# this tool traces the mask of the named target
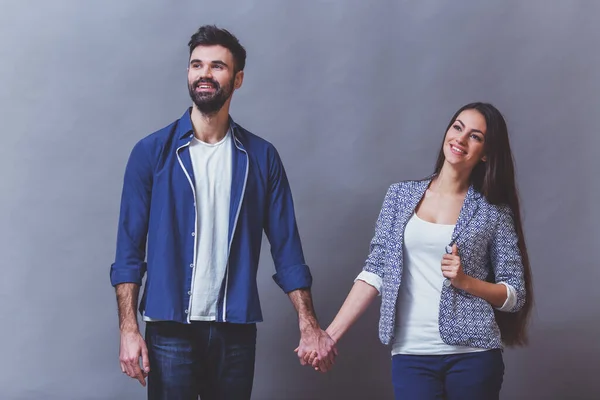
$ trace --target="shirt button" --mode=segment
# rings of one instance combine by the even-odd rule
[[[190,264],[190,268],[193,268],[194,266],[194,264]]]
[[[194,236],[195,236],[195,232],[192,232],[191,235]]]
[[[188,310],[187,309],[184,311],[187,315],[188,314]]]
[[[193,293],[190,291],[187,292],[189,296],[190,295]]]

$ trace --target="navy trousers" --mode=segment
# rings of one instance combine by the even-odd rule
[[[448,355],[393,355],[392,360],[392,380],[396,400],[499,400],[499,395],[503,380],[504,366],[502,352],[499,348],[480,352]]]

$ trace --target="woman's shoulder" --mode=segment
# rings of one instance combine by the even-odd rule
[[[507,219],[508,218],[512,219],[513,215],[513,211],[509,205],[504,203],[493,203],[489,202],[485,196],[481,195],[479,199],[479,209],[487,214],[493,222],[494,221],[499,222]]]
[[[410,192],[414,189],[417,189],[423,187],[427,187],[431,181],[433,175],[418,179],[412,179],[402,180],[394,183],[390,185],[389,190],[401,192],[399,191],[406,191]]]

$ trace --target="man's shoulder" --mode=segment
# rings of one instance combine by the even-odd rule
[[[253,133],[236,123],[235,122],[234,132],[235,138],[240,142],[244,149],[252,159],[260,165],[270,165],[270,166],[283,164],[279,153],[274,144],[260,136]]]
[[[275,149],[274,145],[271,142],[241,126],[239,123],[233,122],[234,126],[234,134],[237,139],[245,146],[258,149]]]
[[[139,139],[132,148],[130,158],[141,162],[144,160],[153,164],[159,160],[162,154],[171,154],[170,149],[174,148],[177,144],[178,135],[181,135],[183,131],[187,129],[185,126],[181,126],[182,122],[182,118],[173,121],[167,125]]]
[[[145,136],[138,141],[147,147],[161,147],[167,142],[171,141],[175,134],[176,128],[180,120],[175,120],[167,125]]]

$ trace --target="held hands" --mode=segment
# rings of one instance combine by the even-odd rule
[[[296,352],[301,365],[310,365],[316,370],[324,373],[332,369],[337,355],[338,354],[335,341],[324,331],[319,328],[310,328],[301,331],[301,337],[299,345],[294,351]]]
[[[150,370],[147,346],[139,331],[133,331],[129,332],[121,332],[120,349],[120,353],[119,358],[122,372],[126,374],[130,377],[138,380],[142,386],[146,386],[145,378],[147,377]],[[143,371],[140,367],[139,357],[142,357],[142,361]]]
[[[469,279],[468,275],[464,274],[462,266],[461,260],[458,254],[458,249],[456,244],[453,244],[452,249],[452,253],[443,255],[441,263],[441,267],[442,273],[444,277],[448,278],[453,286],[459,289],[465,289],[468,283]]]
[[[335,358],[338,354],[335,341],[324,331],[317,327],[301,330],[301,338],[299,346],[294,350],[297,354],[301,365],[311,365],[316,371],[325,372],[331,370],[334,364]],[[457,245],[453,244],[451,254],[444,254],[441,261],[441,268],[443,276],[449,280],[453,286],[459,289],[466,290],[470,283],[472,278],[464,273],[460,256],[459,257]]]

